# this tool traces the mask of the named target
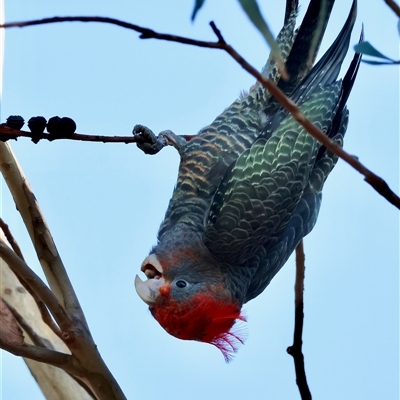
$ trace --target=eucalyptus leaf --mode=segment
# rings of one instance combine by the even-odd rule
[[[386,61],[367,60],[363,59],[362,61],[365,63],[372,65],[395,65],[400,64],[400,60],[398,61],[392,59],[386,56],[379,51],[375,48],[368,42],[362,42],[354,46],[355,51],[359,53],[378,58],[385,60]]]
[[[282,59],[280,50],[268,25],[264,19],[259,8],[258,4],[256,0],[238,0],[241,6],[251,21],[255,26],[261,33],[271,48],[276,61],[283,65],[283,61]]]
[[[384,55],[371,45],[369,42],[365,41],[358,44],[354,46],[355,51],[362,54],[368,55],[374,57],[380,58],[391,61],[395,61],[390,58]]]
[[[204,4],[205,2],[205,0],[195,0],[195,3],[193,11],[191,16],[191,20],[194,21],[195,17],[196,17],[197,13]]]
[[[372,65],[400,65],[400,60],[398,61],[380,61],[366,60],[362,60],[364,63]]]

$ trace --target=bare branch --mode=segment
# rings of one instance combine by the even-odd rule
[[[8,226],[0,216],[0,228],[3,232],[8,242],[15,253],[23,260],[24,260],[24,258],[21,250],[19,246],[11,232]]]
[[[20,326],[27,334],[32,341],[34,345],[47,348],[49,347],[40,335],[39,336],[21,314],[4,299],[3,300],[9,309],[10,309],[16,320]]]
[[[181,43],[206,48],[221,48],[219,43],[205,41],[188,38],[176,35],[166,34],[155,32],[154,30],[146,28],[116,19],[112,18],[91,16],[93,17],[83,16],[77,16],[73,17],[57,17],[26,21],[6,23],[0,26],[0,28],[24,27],[38,25],[66,22],[97,22],[110,24],[118,26],[141,33],[139,38],[144,39],[155,39]]]
[[[220,44],[226,45],[227,44],[220,31],[217,27],[213,21],[212,22],[211,20],[210,25],[213,31],[217,37]]]
[[[26,263],[13,252],[13,250],[8,247],[4,241],[0,237],[0,255],[9,266],[14,273],[18,276],[21,276],[23,280],[27,282],[32,289],[39,295],[41,299],[47,306],[59,325],[64,330],[69,330],[72,328],[72,324],[62,307],[50,289],[45,284],[29,267]]]
[[[98,399],[104,400],[115,399],[125,400],[125,397],[114,378],[103,361],[88,331],[82,331],[79,321],[74,320],[74,325],[70,322],[63,309],[51,291],[29,267],[8,247],[4,241],[0,238],[0,256],[10,267],[14,271],[30,284],[30,286],[38,293],[45,304],[46,304],[63,331],[63,339],[70,349],[74,358],[69,362],[74,364],[65,363],[70,359],[66,359],[63,353],[51,352],[47,349],[42,349],[39,347],[25,345],[22,347],[11,346],[0,339],[0,347],[14,354],[37,361],[44,362],[63,369],[67,372],[82,379],[96,395]]]
[[[296,248],[296,270],[295,293],[295,321],[293,345],[287,348],[287,352],[293,357],[295,366],[296,381],[302,400],[311,400],[312,397],[308,385],[305,372],[304,359],[302,351],[302,336],[304,315],[303,308],[304,308],[303,297],[304,286],[305,258],[303,246],[303,241],[302,239]]]
[[[45,338],[43,338],[38,334],[36,332],[19,312],[13,307],[3,299],[7,306],[11,311],[19,325],[26,333],[32,341],[35,346],[46,348],[50,348],[52,350],[52,346],[53,346],[51,342]],[[83,388],[91,397],[96,398],[88,386],[70,374],[71,378],[75,380],[75,382]]]
[[[35,301],[28,292],[21,287],[21,282],[11,270],[5,260],[1,260],[0,277],[0,291],[8,307],[17,310],[25,322],[33,329],[36,334],[48,348],[67,354],[71,354],[66,344],[53,334],[43,322]],[[93,396],[89,395],[86,389],[82,388],[81,381],[76,382],[76,378],[61,369],[45,363],[35,361],[25,357],[24,360],[44,394],[45,398],[55,398],[67,400],[93,400]],[[28,333],[25,337],[25,343],[30,344],[37,344],[32,342],[31,338]],[[0,237],[3,235],[0,230]],[[0,328],[3,326],[0,321]],[[57,385],[53,384],[57,381]]]
[[[24,137],[32,139],[33,143],[37,143],[41,140],[46,140],[51,141],[67,139],[68,140],[91,142],[114,143],[122,143],[127,144],[140,142],[139,138],[132,136],[107,136],[99,135],[81,134],[75,133],[68,136],[58,137],[45,133],[40,134],[36,133],[32,133],[27,131],[17,130],[8,127],[3,124],[0,124],[0,140],[4,141],[11,140],[16,140],[20,137]]]
[[[5,143],[0,143],[0,168],[14,198],[18,209],[23,217],[27,229],[30,234],[39,258],[45,271],[50,278],[54,288],[59,295],[59,299],[21,259],[6,244],[4,240],[0,240],[0,255],[16,275],[20,276],[40,297],[51,313],[62,331],[62,339],[72,353],[73,361],[78,361],[79,373],[69,365],[61,366],[63,360],[51,360],[52,353],[45,353],[39,348],[25,346],[20,350],[13,348],[3,347],[15,354],[54,365],[59,361],[62,369],[76,376],[86,384],[99,400],[127,400],[115,379],[102,359],[96,345],[93,340],[76,296],[39,207],[26,179],[15,158],[9,146]],[[59,304],[63,302],[70,309],[65,309]]]
[[[18,277],[20,282],[34,299],[36,303],[41,314],[43,320],[52,330],[58,337],[62,338],[61,332],[58,326],[54,322],[54,321],[49,313],[47,308],[35,291],[20,277]],[[23,254],[19,246],[11,232],[8,226],[1,217],[0,219],[0,228],[3,232],[5,236],[11,247],[18,257],[24,260]]]
[[[82,368],[77,368],[79,364],[71,355],[59,352],[49,348],[43,340],[31,327],[19,312],[3,299],[1,299],[2,307],[2,315],[6,327],[11,327],[15,325],[14,331],[18,328],[19,332],[15,332],[8,330],[2,331],[8,335],[0,335],[0,348],[4,349],[15,355],[25,357],[37,361],[46,363],[52,365],[79,376],[83,373]],[[24,342],[24,338],[18,324],[24,330],[35,345],[33,346]],[[8,317],[13,315],[15,319],[12,322]],[[14,333],[10,336],[9,332]]]
[[[226,52],[240,65],[263,85],[293,117],[302,126],[316,139],[332,152],[336,155],[344,160],[365,177],[365,181],[371,185],[376,191],[397,208],[400,209],[400,198],[394,193],[383,179],[375,174],[361,163],[357,158],[349,154],[334,142],[304,116],[296,104],[281,91],[275,83],[270,80],[263,77],[261,73],[251,65],[223,39],[222,34],[212,21],[210,24],[218,39],[218,42],[212,42],[197,40],[175,35],[160,33],[153,30],[112,18],[100,17],[85,17],[77,16],[75,17],[56,17],[30,21],[6,23],[0,26],[0,28],[22,27],[45,24],[76,21],[85,22],[99,22],[112,24],[141,33],[140,39],[153,39],[162,40],[206,48],[220,49]]]
[[[302,239],[296,248],[296,270],[295,293],[295,308],[303,307],[304,280],[305,276],[305,263],[304,244]]]
[[[23,345],[24,341],[24,336],[22,331],[15,316],[12,311],[12,309],[2,297],[0,297],[0,337],[2,338],[3,342],[13,346],[19,347]]]
[[[71,318],[79,321],[89,333],[89,329],[86,320],[72,285],[70,281],[46,222],[27,180],[19,166],[11,149],[7,143],[0,143],[0,169],[12,195],[18,210],[22,217],[36,251],[37,255],[47,279],[50,287],[60,303],[64,305],[66,311]]]
[[[391,8],[396,15],[400,18],[400,6],[393,0],[384,0],[387,5]]]
[[[22,346],[14,346],[7,343],[0,337],[0,348],[1,348],[15,355],[52,365],[60,368],[67,372],[76,376],[79,376],[83,374],[83,370],[81,369],[80,365],[72,355],[66,354],[45,348],[27,344],[23,344]]]

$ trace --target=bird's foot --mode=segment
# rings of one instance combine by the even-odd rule
[[[157,137],[147,126],[139,125],[135,125],[132,132],[135,138],[137,138],[137,147],[142,150],[146,154],[150,154],[152,155],[158,153],[161,149],[167,145],[167,143],[164,137],[159,135]]]
[[[138,124],[133,129],[133,134],[137,139],[137,147],[142,150],[146,154],[150,154],[152,155],[158,153],[163,147],[168,146],[172,146],[176,148],[181,154],[186,144],[192,137],[192,136],[185,135],[181,136],[176,134],[169,130],[161,131],[157,137],[148,127]]]

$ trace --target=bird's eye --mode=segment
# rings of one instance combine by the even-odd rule
[[[175,283],[178,288],[185,288],[187,286],[187,282],[183,280],[177,280],[179,281],[175,281],[177,282]]]

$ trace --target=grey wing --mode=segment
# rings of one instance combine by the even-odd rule
[[[213,199],[204,238],[204,242],[211,253],[222,261],[242,265],[261,252],[275,246],[280,240],[281,236],[300,201],[310,181],[320,144],[305,131],[292,117],[288,116],[282,122],[278,128],[269,139],[260,138],[238,158],[232,169],[227,172]],[[326,133],[329,129],[336,112],[341,92],[341,83],[337,82],[318,90],[303,104],[302,110],[306,117]]]
[[[266,287],[275,275],[286,262],[302,238],[311,232],[317,220],[322,198],[322,190],[324,182],[336,163],[338,157],[329,151],[325,151],[321,156],[317,155],[316,163],[310,175],[309,181],[302,195],[283,232],[280,234],[279,241],[276,245],[267,249],[263,249],[255,256],[247,262],[246,266],[253,267],[252,279],[247,291],[246,296],[244,301],[246,302],[259,295]],[[346,109],[340,117],[340,129],[332,139],[341,146],[343,142],[343,137],[346,131],[348,122],[348,112]]]

